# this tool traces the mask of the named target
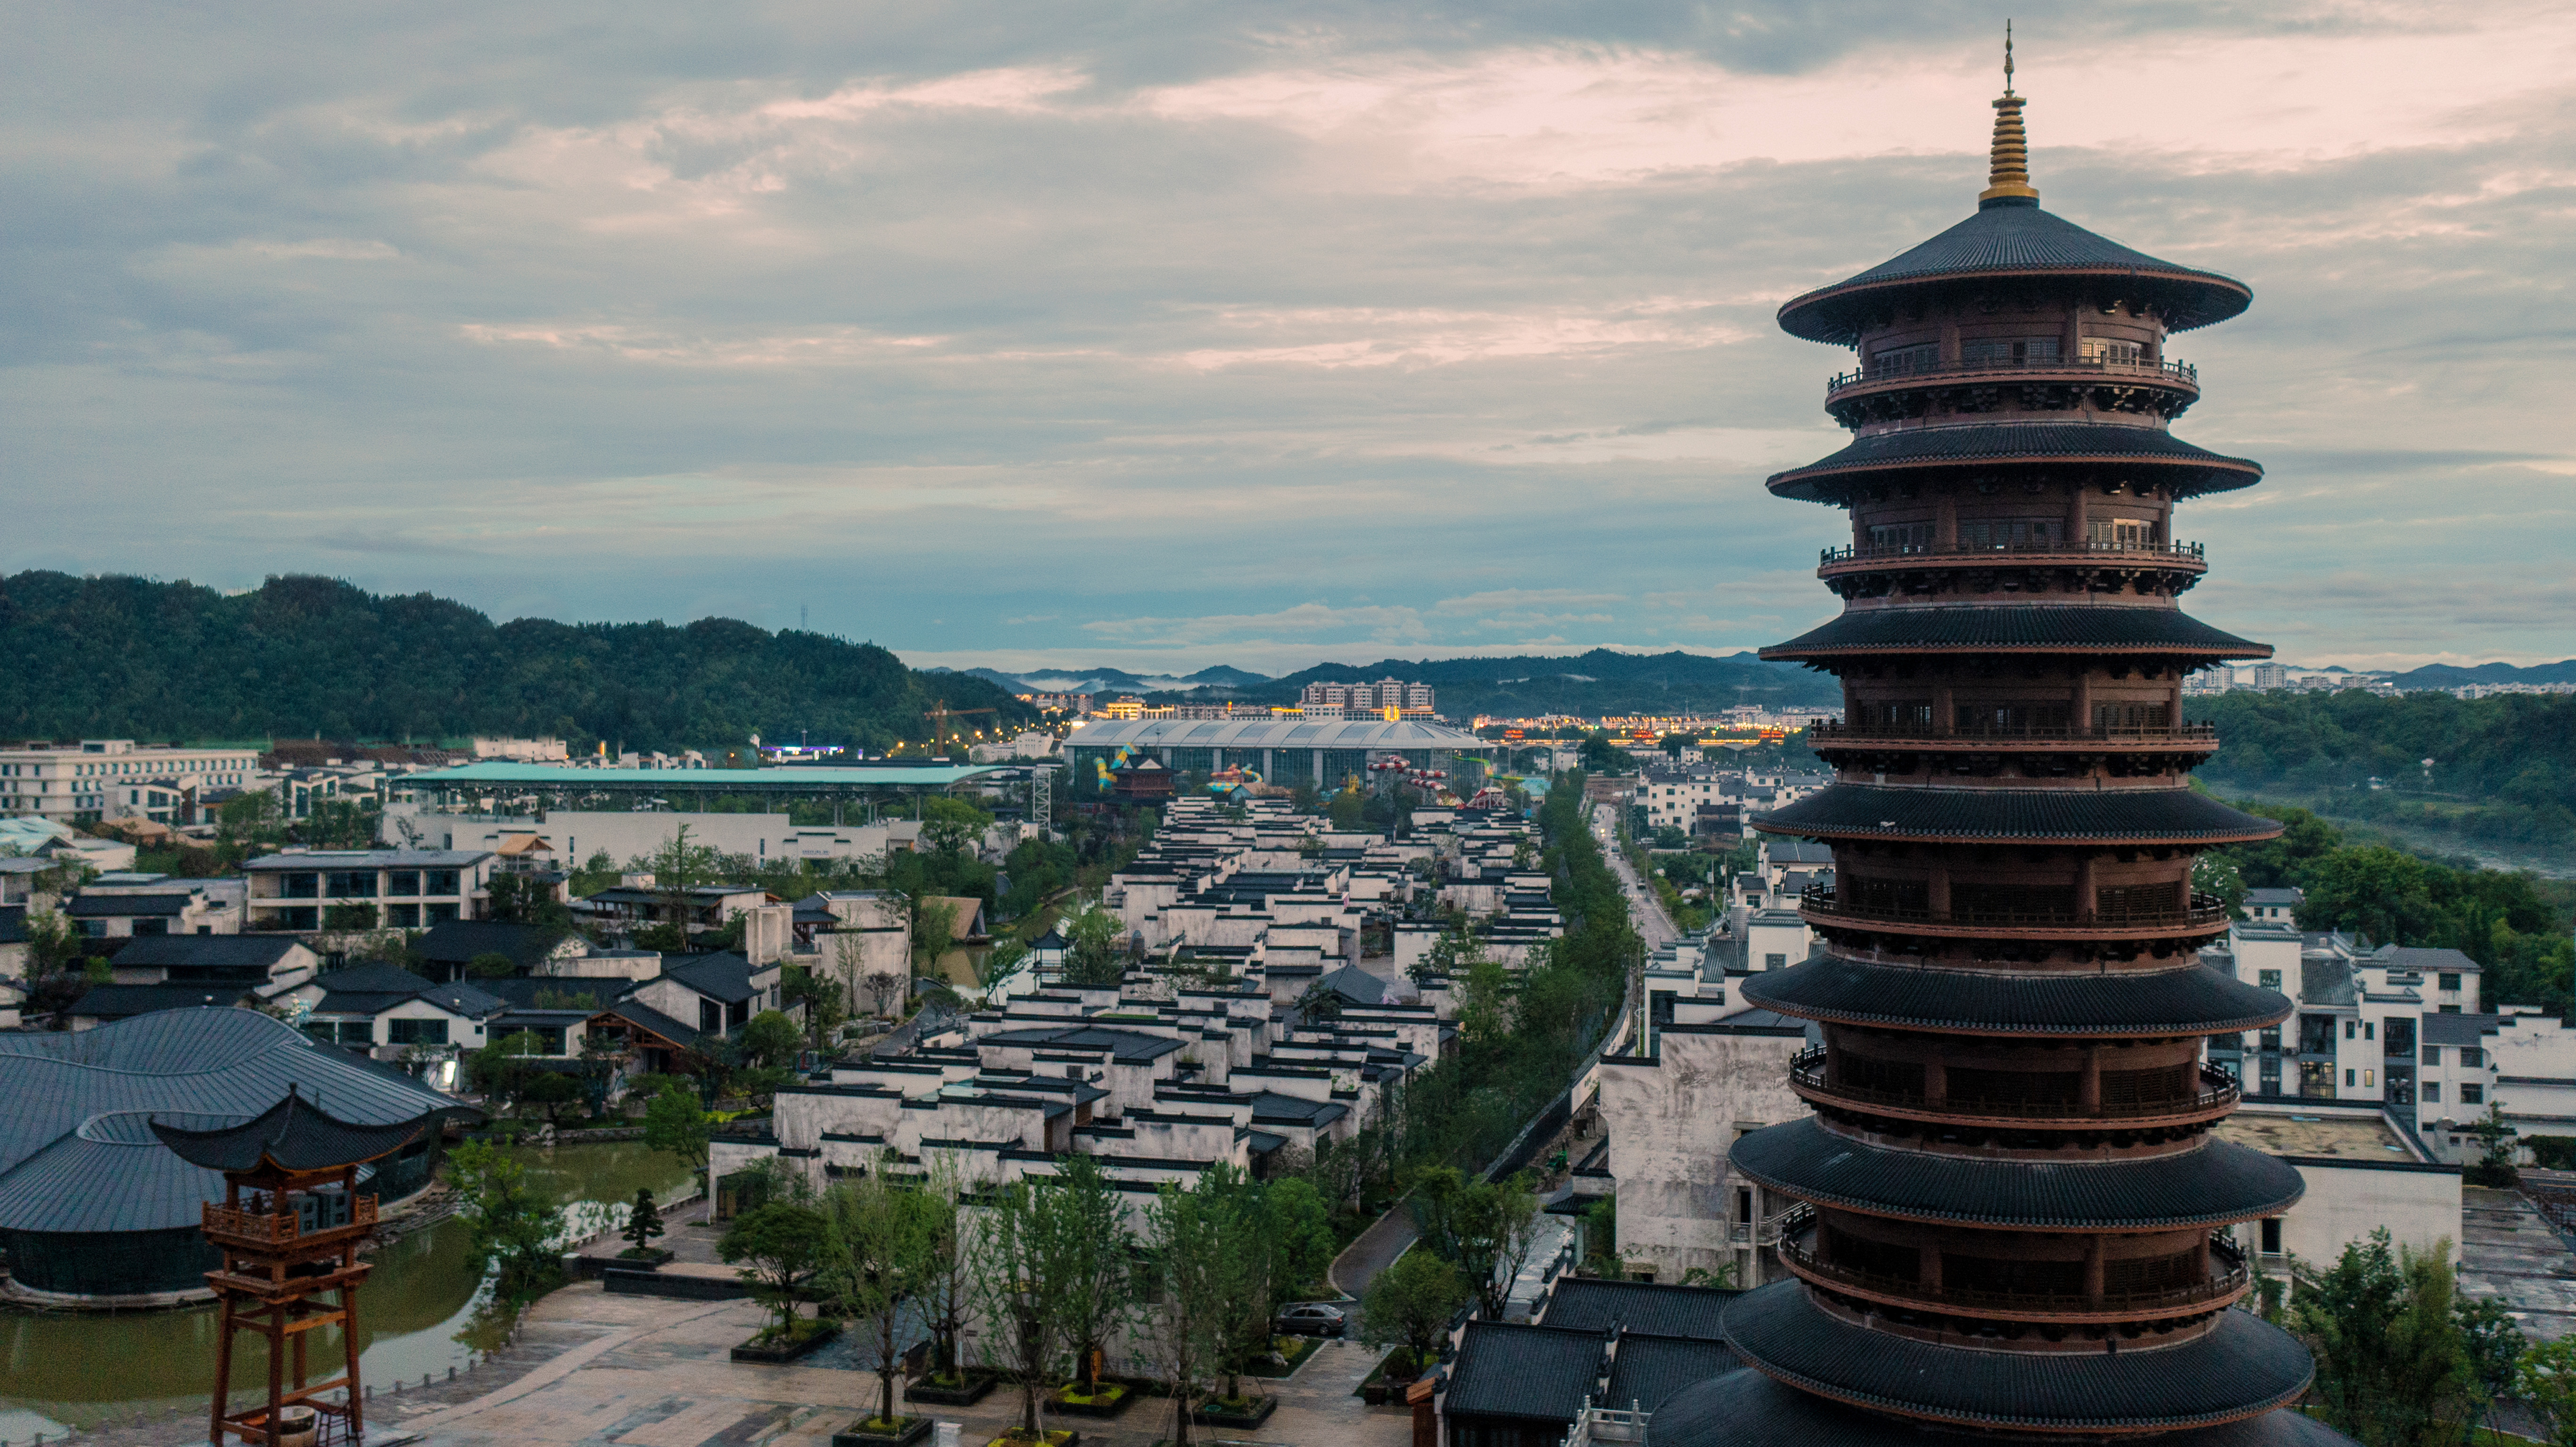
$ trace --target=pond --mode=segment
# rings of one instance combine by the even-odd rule
[[[209,1307],[114,1314],[0,1312],[0,1441],[25,1445],[38,1431],[50,1438],[110,1418],[180,1408],[203,1412],[212,1382],[218,1317]],[[466,1224],[453,1217],[380,1248],[359,1299],[362,1380],[382,1388],[466,1366],[477,1311],[489,1303],[488,1284],[469,1268]],[[588,1216],[632,1199],[638,1187],[650,1187],[661,1200],[689,1185],[689,1172],[670,1156],[626,1142],[521,1149],[533,1181],[554,1200]],[[235,1382],[264,1383],[265,1346],[255,1335],[241,1334],[236,1343]],[[315,1380],[327,1380],[343,1351],[339,1328],[324,1328],[308,1350]],[[487,1316],[483,1330],[496,1337],[501,1327]]]

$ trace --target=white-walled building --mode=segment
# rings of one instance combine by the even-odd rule
[[[96,739],[61,745],[34,745],[0,749],[0,815],[29,815],[68,822],[78,819],[139,815],[170,823],[196,823],[200,802],[213,790],[245,787],[259,768],[259,750],[244,748],[143,745],[126,739]],[[147,791],[159,791],[169,801],[155,806],[145,801]]]

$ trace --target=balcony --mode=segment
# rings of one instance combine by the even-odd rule
[[[1800,896],[1799,911],[1813,923],[1881,928],[1911,934],[1950,936],[1992,935],[1997,931],[2074,937],[2151,935],[2159,933],[2224,931],[2231,917],[2225,903],[2214,895],[2195,893],[2183,910],[2067,910],[2036,908],[1971,907],[1938,912],[1897,903],[1844,904],[1835,886],[1811,886]]]
[[[2033,744],[2062,748],[2071,745],[2091,748],[2215,750],[2220,742],[2214,724],[2205,722],[2131,727],[2021,726],[1973,726],[1938,734],[1930,724],[1854,724],[1820,719],[1809,722],[1805,737],[1811,749],[1837,744],[1967,751],[1991,749],[1998,745]]]
[[[298,1209],[280,1212],[253,1212],[207,1203],[202,1208],[202,1226],[209,1238],[222,1245],[258,1250],[274,1250],[372,1228],[378,1220],[378,1199],[373,1196],[350,1197],[334,1193],[319,1193],[294,1197]]]
[[[2215,1233],[2208,1239],[2212,1268],[2205,1280],[2185,1286],[2148,1291],[2103,1293],[2099,1296],[2036,1293],[1982,1289],[1970,1284],[1926,1286],[1919,1281],[1879,1274],[1822,1258],[1814,1246],[1816,1220],[1811,1207],[1792,1217],[1779,1245],[1780,1258],[1798,1275],[1822,1286],[1898,1305],[1924,1305],[1971,1316],[2030,1321],[2081,1321],[2185,1314],[2221,1307],[2243,1293],[2251,1280],[2245,1254],[2226,1233]]]
[[[1883,362],[1829,377],[1826,386],[1828,400],[1860,388],[1911,386],[1962,380],[1999,380],[2008,375],[2018,378],[2073,378],[2085,380],[2124,380],[2197,391],[2197,367],[2185,362],[2114,359],[2105,357],[2045,358],[1946,361],[1918,367]]]
[[[1818,573],[1821,577],[1900,566],[1955,566],[1967,563],[2015,566],[2098,565],[2106,562],[2129,561],[2160,567],[2205,571],[2205,545],[2195,542],[2087,541],[2054,539],[2013,543],[1914,543],[1858,544],[1820,549]]]
[[[1829,1082],[1826,1047],[1810,1046],[1792,1059],[1790,1077],[1793,1090],[1813,1103],[1843,1105],[1881,1115],[1937,1122],[1981,1122],[1999,1118],[2074,1126],[2112,1124],[2134,1127],[2217,1117],[2235,1109],[2242,1090],[2233,1076],[2204,1065],[2197,1070],[2203,1089],[2194,1095],[2137,1100],[2105,1101],[2092,1111],[2065,1099],[1984,1099],[1952,1095],[1936,1102],[1921,1094]]]

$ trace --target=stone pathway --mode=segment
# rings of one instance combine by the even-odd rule
[[[2506,1303],[2526,1337],[2536,1342],[2555,1340],[2576,1330],[2576,1255],[2527,1198],[2515,1191],[2464,1186],[2459,1291],[2467,1298],[2500,1298]]]
[[[455,1401],[381,1402],[371,1435],[380,1445],[406,1437],[428,1447],[828,1447],[830,1433],[874,1409],[879,1382],[872,1372],[732,1363],[726,1352],[762,1324],[764,1311],[750,1302],[680,1303],[656,1298],[610,1296],[587,1283],[554,1293],[534,1308],[526,1336],[560,1344],[554,1357],[516,1379]],[[1359,1346],[1327,1342],[1291,1378],[1261,1384],[1281,1405],[1253,1432],[1211,1432],[1207,1435],[1329,1447],[1396,1447],[1410,1440],[1410,1416],[1399,1408],[1370,1408],[1351,1393],[1373,1364],[1372,1354]],[[1049,1426],[1072,1426],[1101,1447],[1145,1447],[1169,1434],[1169,1404],[1142,1398],[1118,1420],[1048,1419]],[[964,1425],[963,1442],[980,1445],[1017,1421],[1018,1398],[1005,1386],[971,1408],[925,1407],[925,1414]]]

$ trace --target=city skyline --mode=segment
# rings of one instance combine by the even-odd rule
[[[1315,662],[1618,648],[1736,654],[1828,617],[1800,551],[1847,540],[1834,513],[1769,504],[1761,479],[1839,445],[1814,405],[1832,357],[1778,335],[1770,315],[1786,297],[1884,259],[1973,209],[2001,17],[1890,10],[1884,24],[1757,9],[1709,31],[1621,15],[1560,25],[1457,10],[1308,12],[1306,23],[1257,32],[1226,12],[1015,19],[1000,11],[628,15],[602,33],[570,7],[285,32],[286,19],[162,17],[133,32],[69,11],[33,23],[1,173],[12,193],[9,536],[0,567],[175,576],[234,589],[289,571],[453,597],[502,618],[736,617],[881,641],[915,664],[1289,670]],[[2547,425],[2564,154],[2571,23],[2543,6],[2027,14],[2017,20],[2036,180],[2051,211],[2155,254],[2240,275],[2262,299],[2239,323],[2176,347],[2211,384],[2176,434],[2266,462],[2267,487],[2184,507],[2177,527],[2219,563],[2192,611],[2311,666],[2550,661],[2576,654],[2565,441]]]

